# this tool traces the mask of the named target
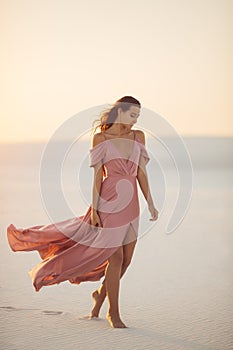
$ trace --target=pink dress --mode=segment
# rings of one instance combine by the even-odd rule
[[[144,145],[138,140],[134,131],[134,140],[121,139],[121,142],[128,142],[132,152],[129,159],[125,159],[114,142],[105,136],[105,141],[90,149],[89,160],[90,167],[97,165],[104,166],[107,176],[103,177],[98,205],[98,212],[103,228],[94,228],[90,223],[91,205],[85,215],[67,219],[63,221],[47,225],[39,225],[26,228],[17,228],[12,224],[7,227],[7,234],[9,245],[13,251],[30,251],[37,250],[42,260],[38,265],[28,272],[32,279],[33,285],[37,292],[44,286],[60,283],[67,280],[71,283],[78,284],[85,281],[99,281],[104,275],[109,257],[117,250],[120,245],[126,244],[137,238],[140,212],[136,178],[140,157],[144,157],[146,165],[150,158]]]

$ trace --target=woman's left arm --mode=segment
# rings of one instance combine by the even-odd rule
[[[154,205],[154,204],[150,189],[148,178],[146,167],[146,162],[145,160],[141,155],[138,167],[137,175],[137,179],[145,199],[146,199],[148,206],[148,208],[151,214],[151,219],[152,221],[157,220],[158,216],[158,212]],[[141,130],[139,134],[138,132],[138,138],[140,138],[140,140],[145,146],[145,136],[144,134]]]

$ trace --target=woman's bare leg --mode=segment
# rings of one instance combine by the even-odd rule
[[[94,300],[94,306],[91,312],[91,317],[98,317],[100,309],[106,297],[106,278],[105,278],[100,287],[92,293],[92,296]],[[123,276],[127,269],[131,261],[136,243],[138,241],[134,241],[124,245],[123,248],[123,262],[121,268],[120,278]]]
[[[121,245],[114,254],[109,258],[105,273],[105,277],[106,293],[108,298],[109,306],[108,311],[106,317],[110,324],[114,328],[126,328],[126,325],[122,321],[120,317],[119,306],[119,296],[120,278],[121,268],[123,260],[123,248]]]

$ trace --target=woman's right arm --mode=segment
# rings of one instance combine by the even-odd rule
[[[92,195],[91,216],[91,224],[94,226],[102,226],[98,213],[98,208],[99,196],[101,188],[103,177],[103,172],[102,163],[100,162],[94,166],[94,174],[92,190]],[[104,141],[103,135],[100,133],[96,133],[98,134],[94,134],[92,141],[92,149],[100,143]]]

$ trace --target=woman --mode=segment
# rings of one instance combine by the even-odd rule
[[[139,205],[136,178],[148,204],[148,208],[151,214],[151,220],[157,220],[158,212],[154,206],[150,191],[145,167],[149,159],[145,146],[145,137],[142,131],[131,129],[139,116],[141,106],[138,100],[130,96],[125,96],[117,101],[108,111],[104,112],[100,119],[100,123],[96,128],[100,127],[100,132],[94,134],[90,154],[90,166],[94,168],[94,175],[92,195],[92,203],[84,216],[68,219],[61,222],[43,226],[35,226],[24,229],[18,229],[12,224],[7,228],[8,240],[12,251],[26,251],[37,250],[43,260],[29,272],[37,292],[42,287],[68,280],[72,283],[79,284],[85,281],[98,281],[105,274],[105,278],[99,289],[93,292],[94,305],[89,318],[98,317],[100,309],[107,294],[109,306],[106,317],[113,328],[127,328],[121,319],[119,309],[119,290],[120,280],[130,263],[137,240],[139,217]]]

